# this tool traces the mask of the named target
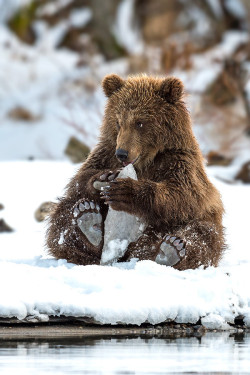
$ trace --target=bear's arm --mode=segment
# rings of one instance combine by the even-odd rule
[[[69,183],[66,189],[66,197],[73,198],[75,202],[80,199],[84,197],[89,199],[100,200],[100,192],[93,187],[94,181],[99,179],[100,175],[108,171],[114,171],[120,168],[120,164],[115,156],[115,148],[114,143],[110,142],[106,142],[102,141],[94,148],[87,159],[80,168],[79,170]]]
[[[142,180],[136,181],[129,178],[122,180],[119,179],[111,183],[111,187],[107,190],[106,201],[110,204],[113,209],[130,213],[140,217],[149,224],[160,228],[165,224],[177,225],[196,219],[203,217],[206,210],[206,202],[208,202],[214,193],[213,187],[208,180],[201,190],[201,183],[193,176],[183,176],[179,178],[157,182],[149,180]]]

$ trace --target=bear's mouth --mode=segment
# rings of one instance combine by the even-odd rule
[[[124,167],[125,166],[128,166],[130,164],[134,165],[137,161],[139,159],[140,155],[136,157],[133,161],[129,162],[123,162]]]

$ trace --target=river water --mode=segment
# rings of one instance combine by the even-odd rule
[[[0,374],[33,374],[114,374],[172,374],[177,373],[186,374],[190,373],[209,374],[250,374],[250,334],[208,333],[201,337],[178,338],[156,337],[147,339],[143,338],[83,338],[52,340],[28,341],[0,341]]]

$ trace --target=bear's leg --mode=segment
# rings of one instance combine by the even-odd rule
[[[125,261],[135,258],[142,260],[149,259],[163,265],[172,266],[178,270],[193,269],[203,265],[204,267],[213,266],[217,266],[220,259],[221,259],[224,249],[223,228],[207,222],[197,222],[195,221],[185,226],[179,227],[171,230],[171,233],[162,235],[148,228],[138,240],[138,241],[130,244],[125,255],[122,260]]]
[[[120,261],[127,261],[133,258],[136,258],[140,260],[150,260],[154,261],[159,264],[170,266],[177,264],[185,255],[185,242],[178,238],[174,236],[168,235],[163,235],[155,231],[151,228],[147,228],[140,238],[135,242],[130,243],[126,252],[124,256]]]
[[[192,221],[188,225],[180,227],[176,230],[172,232],[172,240],[174,245],[176,240],[173,241],[173,236],[182,240],[183,246],[182,250],[180,250],[179,255],[182,255],[179,262],[172,266],[178,270],[193,269],[203,266],[205,267],[213,266],[217,267],[225,249],[224,233],[223,226],[209,222],[201,221]],[[163,243],[167,241],[164,240]],[[178,248],[178,243],[176,247]],[[183,254],[180,253],[183,251]]]
[[[82,197],[75,205],[71,200],[63,199],[56,206],[54,211],[50,216],[50,225],[48,229],[47,242],[49,253],[58,259],[65,259],[69,262],[82,265],[96,264],[100,264],[102,250],[103,244],[103,240],[105,209],[104,207],[100,207],[98,203]]]
[[[162,242],[163,237],[156,231],[151,227],[150,226],[145,229],[145,230],[138,240],[130,243],[124,255],[120,260],[119,258],[119,262],[123,262],[128,261],[133,258],[136,258],[140,260],[150,260],[154,261],[159,251],[158,246],[159,248],[159,242]]]

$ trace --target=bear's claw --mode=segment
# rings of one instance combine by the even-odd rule
[[[114,171],[105,172],[107,173],[102,174],[99,178],[101,181],[106,181],[106,182],[115,180],[121,171],[123,169],[118,169]]]
[[[103,221],[102,216],[100,212],[100,206],[94,202],[86,199],[81,199],[83,200],[77,202],[73,209],[73,215],[76,220],[78,226],[89,242],[95,247],[99,247],[102,241],[103,237]]]
[[[159,252],[156,257],[155,260],[156,263],[169,266],[172,266],[180,262],[185,255],[186,254],[185,243],[182,239],[179,238],[174,236],[166,235],[163,240],[160,244],[159,248]]]
[[[122,169],[118,169],[114,171],[109,171],[104,173],[97,178],[93,183],[93,187],[97,190],[101,192],[104,188],[109,187],[110,182],[113,182],[118,176]]]

